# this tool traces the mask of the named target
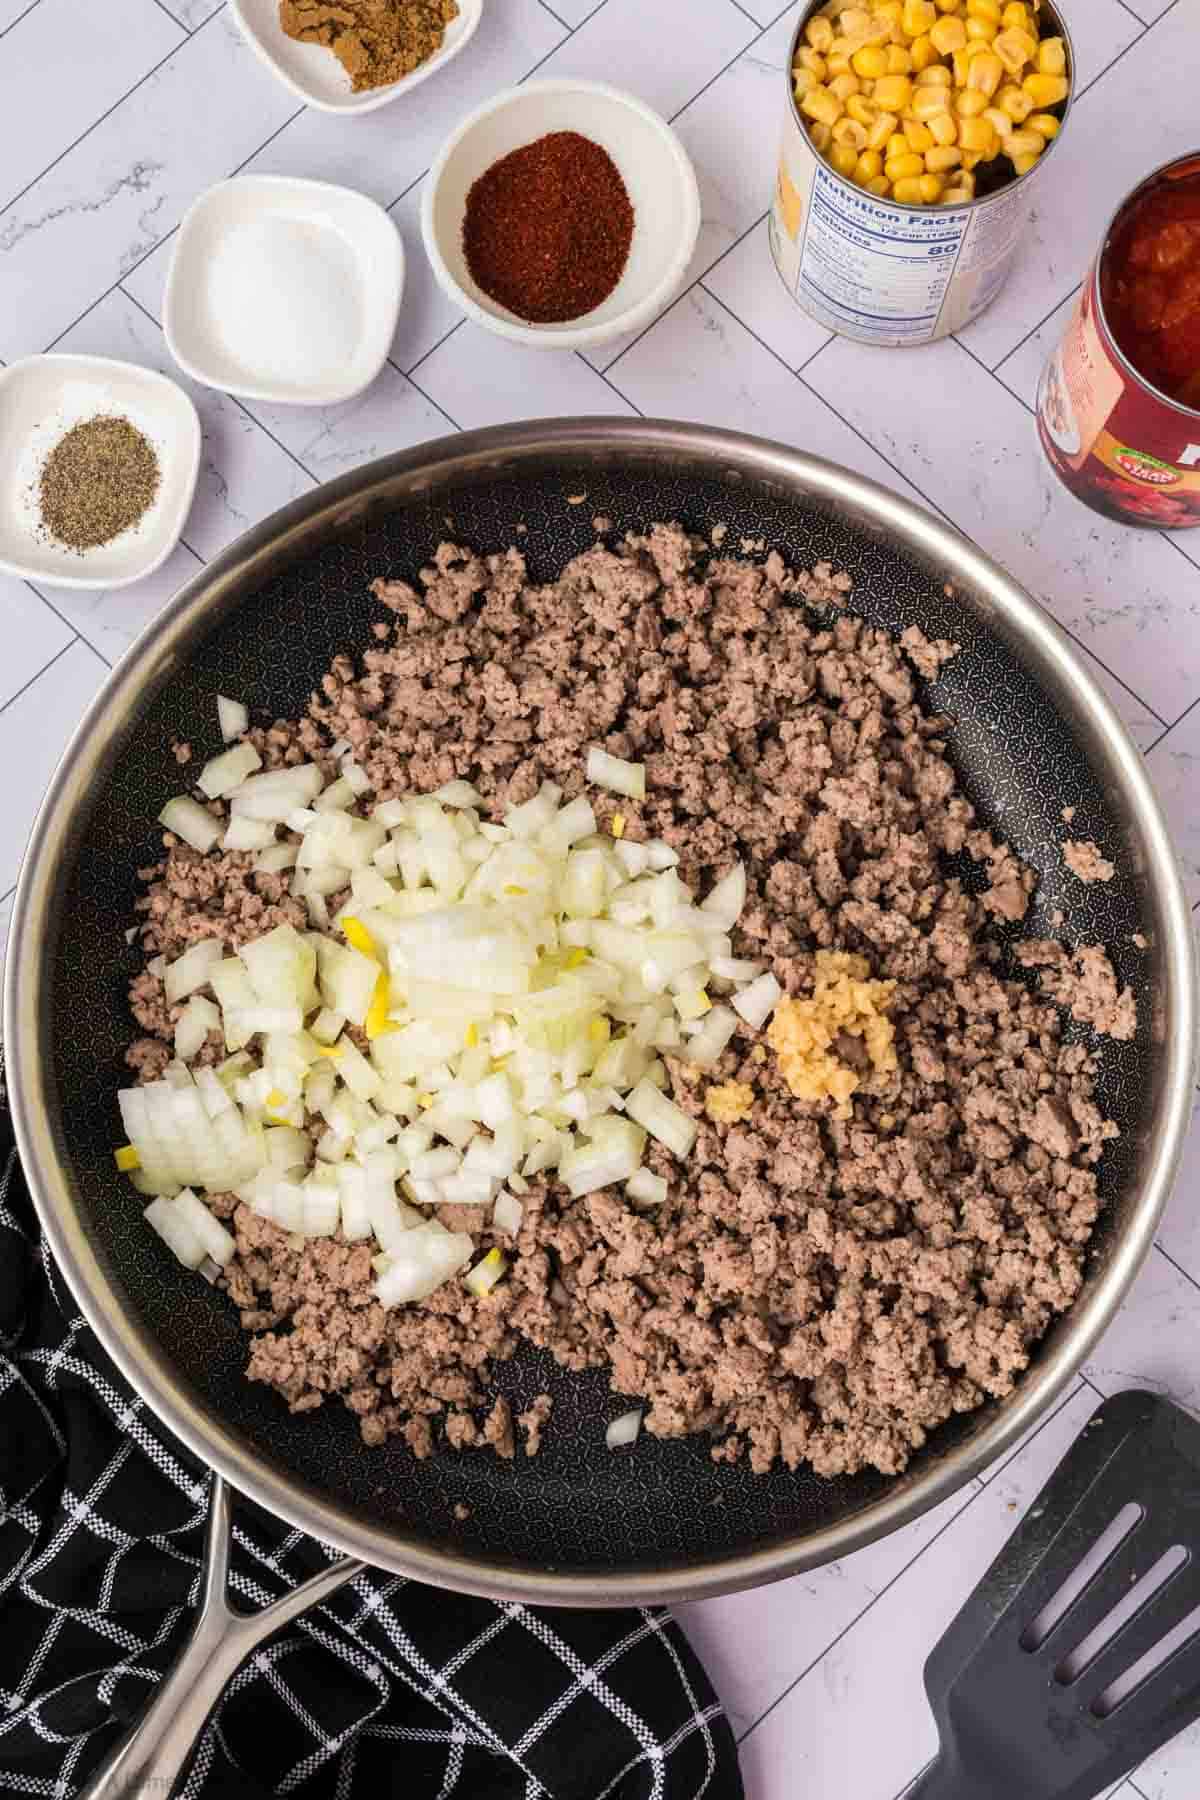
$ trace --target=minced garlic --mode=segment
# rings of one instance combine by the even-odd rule
[[[732,1080],[709,1088],[705,1097],[704,1108],[709,1117],[718,1124],[735,1124],[747,1118],[751,1115],[754,1098],[754,1089],[748,1084]]]
[[[793,1095],[812,1102],[831,1097],[837,1102],[835,1117],[851,1117],[851,1097],[861,1084],[861,1076],[831,1052],[840,1032],[862,1038],[875,1071],[886,1074],[897,1068],[893,1025],[884,1013],[897,983],[870,979],[867,959],[850,953],[820,950],[816,954],[816,980],[812,998],[784,999],[777,1007],[768,1030],[768,1040],[778,1056],[780,1069]]]

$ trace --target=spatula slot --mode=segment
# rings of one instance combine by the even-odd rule
[[[1106,1687],[1093,1701],[1090,1709],[1097,1718],[1103,1719],[1112,1715],[1175,1656],[1187,1648],[1200,1634],[1200,1606],[1196,1606],[1154,1646]]]
[[[1056,1591],[1026,1627],[1020,1638],[1021,1648],[1032,1653],[1041,1648],[1061,1621],[1145,1517],[1144,1509],[1132,1501],[1122,1508]]]
[[[1100,1622],[1059,1664],[1055,1671],[1055,1678],[1062,1686],[1074,1683],[1129,1623],[1150,1605],[1190,1560],[1189,1552],[1181,1545],[1176,1545],[1165,1552]]]

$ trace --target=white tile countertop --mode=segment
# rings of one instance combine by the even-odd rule
[[[30,822],[61,747],[113,662],[181,582],[252,523],[311,486],[372,457],[463,427],[555,414],[659,414],[723,424],[814,450],[922,500],[1007,566],[1067,630],[1140,744],[1171,815],[1194,899],[1200,898],[1200,536],[1128,530],[1088,512],[1060,487],[1037,450],[1031,407],[1037,376],[1112,207],[1143,171],[1196,146],[1200,21],[1194,0],[1062,0],[1079,47],[1080,89],[1072,128],[1041,183],[1019,270],[992,310],[956,338],[919,352],[879,352],[832,337],[790,304],[769,260],[765,225],[783,108],[782,68],[799,6],[744,0],[487,0],[478,36],[461,58],[398,104],[350,121],[303,109],[247,48],[222,0],[111,0],[101,9],[66,0],[0,0],[0,363],[51,348],[114,355],[174,373],[158,320],[174,230],[199,191],[238,170],[286,173],[352,184],[389,207],[405,238],[410,278],[389,365],[364,396],[326,412],[249,405],[187,382],[203,422],[203,463],[197,497],[178,550],[148,582],[122,592],[65,592],[0,577],[0,768],[0,939]],[[681,1609],[740,1736],[749,1800],[896,1800],[932,1753],[934,1736],[920,1685],[924,1657],[1103,1393],[1145,1383],[1200,1408],[1200,1121],[1173,1206],[1141,1280],[1067,1401],[1010,1460],[917,1524],[845,1562],[753,1594]],[[684,293],[639,337],[585,357],[515,349],[460,319],[435,287],[419,239],[420,188],[437,146],[467,109],[533,72],[594,77],[631,88],[675,123],[699,171],[705,221]],[[1193,1800],[1200,1778],[1199,1725],[1120,1785],[1120,1800]]]

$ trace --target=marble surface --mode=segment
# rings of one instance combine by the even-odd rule
[[[1194,145],[1199,27],[1194,0],[1067,0],[1083,79],[1073,127],[1036,199],[1021,264],[996,306],[958,338],[918,353],[871,352],[830,336],[789,302],[770,265],[764,225],[780,122],[781,74],[797,7],[750,0],[490,0],[471,50],[405,101],[353,121],[305,111],[251,54],[221,0],[112,0],[100,10],[59,0],[0,0],[0,362],[51,349],[102,352],[173,372],[158,320],[173,236],[185,208],[209,184],[241,169],[314,176],[355,185],[391,208],[408,250],[409,285],[389,363],[369,392],[345,406],[315,412],[250,405],[188,383],[203,420],[203,470],[182,544],[154,578],[128,591],[75,594],[0,577],[0,766],[14,772],[0,786],[0,940],[37,799],[74,724],[132,638],[200,565],[273,508],[367,458],[461,428],[525,416],[653,413],[716,422],[815,449],[940,511],[1023,581],[1071,635],[1141,746],[1170,814],[1194,899],[1200,900],[1200,536],[1128,532],[1085,511],[1051,479],[1036,449],[1030,405],[1037,377],[1114,201],[1144,170]],[[750,1800],[898,1800],[934,1749],[920,1678],[925,1655],[1102,1395],[1141,1382],[1200,1407],[1200,1120],[1160,1240],[1120,1316],[1060,1409],[1000,1467],[917,1524],[847,1561],[763,1591],[681,1609],[739,1733]],[[585,75],[629,86],[673,120],[697,166],[705,221],[684,291],[641,336],[583,357],[511,349],[462,319],[437,290],[419,245],[420,188],[436,147],[468,107],[533,73]],[[1151,1759],[1118,1788],[1121,1800],[1191,1800],[1200,1776],[1200,1726]]]

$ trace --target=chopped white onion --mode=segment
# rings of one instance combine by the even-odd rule
[[[666,1179],[643,1167],[638,1169],[626,1184],[625,1192],[629,1198],[640,1205],[658,1205],[664,1203],[668,1194],[668,1184]]]
[[[685,1054],[688,1061],[700,1067],[711,1067],[716,1064],[736,1032],[738,1019],[730,1008],[722,1004],[712,1006],[700,1022],[699,1026],[687,1043]]]
[[[633,1119],[681,1160],[690,1153],[697,1133],[697,1124],[647,1078],[641,1080],[627,1099],[627,1113]]]
[[[159,822],[195,850],[205,854],[215,845],[222,834],[222,823],[190,796],[179,796],[169,801],[159,814]]]
[[[164,979],[164,988],[167,1001],[173,1004],[210,982],[213,971],[224,957],[224,947],[217,938],[206,938],[189,947],[182,955],[167,967]]]
[[[736,1012],[754,1029],[761,1029],[783,996],[783,989],[773,974],[764,973],[734,995],[731,1003]]]
[[[645,764],[630,762],[611,755],[599,747],[593,747],[587,752],[586,777],[589,782],[625,797],[640,801],[646,797]]]
[[[493,1210],[493,1221],[496,1229],[515,1236],[520,1230],[523,1218],[523,1208],[519,1199],[507,1190],[502,1190],[497,1196]]]
[[[640,1433],[643,1414],[641,1409],[632,1409],[611,1422],[606,1429],[606,1445],[610,1450],[635,1443]]]
[[[222,849],[234,851],[264,850],[275,843],[275,826],[269,822],[237,817],[230,820],[222,839]]]
[[[203,793],[211,799],[220,798],[230,794],[262,766],[262,758],[253,744],[243,741],[225,751],[205,764],[197,779],[197,784]]]
[[[231,743],[245,733],[249,725],[249,710],[243,703],[224,695],[218,694],[217,699],[218,722],[223,740],[227,743]]]

